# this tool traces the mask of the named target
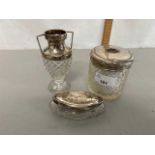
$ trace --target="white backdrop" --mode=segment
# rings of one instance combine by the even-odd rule
[[[101,40],[104,22],[103,20],[0,20],[0,48],[3,49],[13,49],[11,48],[18,49],[29,49],[38,48],[38,46],[36,40],[36,35],[39,34],[43,33],[45,30],[53,28],[62,28],[62,29],[74,31],[75,35],[74,40],[74,48],[90,48],[97,45],[101,43]]]
[[[102,37],[103,31],[104,20],[74,20],[76,19],[70,20],[61,19],[57,20],[0,20],[0,49],[29,49],[38,48],[35,37],[36,35],[44,32],[45,30],[53,28],[62,28],[62,29],[74,31],[75,35],[74,42],[74,48],[91,48],[101,44]],[[155,47],[155,20],[114,20],[110,43],[111,44],[129,48],[142,47]]]
[[[111,44],[118,45],[125,47],[131,48],[144,47],[155,47],[155,20],[114,20],[114,21],[111,38]]]

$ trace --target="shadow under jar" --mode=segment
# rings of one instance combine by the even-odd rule
[[[128,75],[129,69],[131,66],[133,62],[134,58],[132,54],[128,50],[121,48],[113,46],[109,46],[108,48],[104,48],[103,46],[98,46],[93,49],[92,50],[90,56],[90,60],[88,78],[88,82],[89,90],[105,99],[106,100],[113,100],[119,98],[122,93],[124,85]]]
[[[70,88],[70,84],[66,82],[65,78],[71,66],[72,58],[72,52],[73,36],[73,32],[69,31],[65,31],[60,29],[52,29],[45,32],[46,33],[37,36],[37,40],[40,48],[43,60],[43,62],[52,79],[52,81],[50,82],[48,87],[50,91],[56,91],[65,90]],[[41,47],[39,40],[39,37],[41,37],[44,36],[48,43],[48,47],[47,47],[43,50]],[[67,38],[67,34],[70,33],[71,33],[71,43],[70,47],[67,47],[65,44],[65,39]]]

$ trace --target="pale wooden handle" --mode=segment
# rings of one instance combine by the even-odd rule
[[[102,43],[106,49],[107,47],[108,49],[110,38],[111,32],[113,20],[111,19],[107,19],[105,20],[104,29]]]

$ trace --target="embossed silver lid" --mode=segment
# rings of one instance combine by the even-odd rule
[[[62,104],[69,107],[73,108],[82,109],[88,108],[102,104],[103,104],[103,101],[101,97],[97,96],[94,94],[88,91],[65,91],[67,92],[62,92],[58,93],[53,96],[53,101],[57,104]]]
[[[95,65],[99,66],[103,67],[102,66],[108,69],[117,70],[125,68],[130,68],[132,64],[134,59],[133,55],[129,50],[122,48],[114,46],[109,46],[108,48],[104,48],[104,46],[98,46],[93,49],[92,50],[90,55],[91,59],[94,64]]]

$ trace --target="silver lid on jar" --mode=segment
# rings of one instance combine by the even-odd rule
[[[122,48],[114,46],[109,46],[108,48],[104,48],[104,46],[98,46],[93,49],[92,50],[90,55],[92,63],[96,66],[101,67],[103,67],[107,69],[114,70],[120,70],[124,68],[130,68],[132,64],[134,59],[133,55],[129,50]]]
[[[78,109],[82,109],[85,110],[83,109],[93,108],[93,107],[98,105],[103,104],[103,99],[101,97],[97,96],[94,94],[88,91],[68,91],[64,92],[56,93],[53,97],[53,101],[57,104],[65,105],[65,106]]]

